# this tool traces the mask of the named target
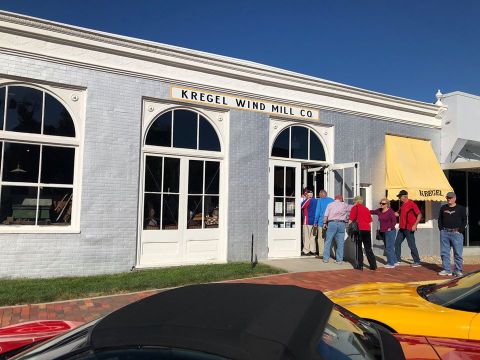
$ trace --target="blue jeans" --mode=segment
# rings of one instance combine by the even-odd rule
[[[387,260],[387,264],[389,265],[393,265],[397,262],[397,258],[395,252],[395,242],[396,232],[395,230],[385,231],[384,235]]]
[[[328,222],[328,226],[327,230],[324,250],[323,255],[323,260],[328,261],[330,257],[330,254],[333,238],[335,238],[336,246],[336,261],[339,262],[343,261],[344,248],[345,234],[345,222],[340,222],[332,221]]]
[[[450,249],[452,246],[454,254],[455,272],[461,272],[463,260],[462,256],[463,250],[463,234],[456,232],[448,232],[443,229],[440,233],[440,246],[442,262],[443,269],[448,272],[451,272],[450,257]]]
[[[411,254],[414,263],[419,264],[420,260],[419,254],[415,243],[415,239],[414,232],[406,229],[399,229],[396,237],[395,244],[395,252],[397,261],[400,261],[401,257],[401,246],[406,237],[409,248],[411,249]]]

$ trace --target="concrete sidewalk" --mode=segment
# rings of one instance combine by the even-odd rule
[[[421,268],[413,268],[406,264],[393,269],[386,269],[381,266],[375,271],[368,270],[360,271],[351,269],[351,265],[347,263],[339,265],[333,263],[325,264],[320,260],[312,258],[298,258],[300,259],[270,260],[264,263],[286,269],[291,269],[289,273],[248,279],[236,280],[232,282],[241,282],[286,285],[294,285],[324,291],[337,289],[353,284],[365,282],[405,282],[444,279],[436,274],[442,269],[437,265],[424,263]],[[30,320],[59,319],[87,322],[109,313],[125,305],[158,292],[162,290],[153,290],[127,294],[66,301],[51,303],[4,307],[0,308],[0,327]],[[480,264],[464,265],[464,273],[480,269]]]

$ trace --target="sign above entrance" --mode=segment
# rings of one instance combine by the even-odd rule
[[[171,97],[174,99],[184,101],[211,105],[265,113],[277,115],[304,119],[307,120],[319,120],[319,114],[318,110],[307,108],[291,106],[286,104],[276,103],[253,99],[234,96],[225,94],[208,92],[202,90],[178,87],[171,87]]]

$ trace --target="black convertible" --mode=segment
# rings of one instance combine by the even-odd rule
[[[126,306],[110,314],[18,355],[16,359],[103,359],[108,360],[165,359],[367,359],[405,359],[400,344],[393,336],[361,320],[355,315],[333,303],[320,292],[292,286],[241,284],[209,284],[188,286],[163,292]]]

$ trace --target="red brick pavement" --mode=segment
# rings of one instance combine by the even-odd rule
[[[248,279],[236,280],[236,282],[284,285],[294,285],[324,291],[335,290],[350,285],[365,282],[401,282],[434,280],[443,279],[435,273],[442,269],[435,265],[427,265],[420,268],[412,268],[408,266],[401,266],[394,269],[379,268],[375,271],[366,270],[360,271],[350,269],[346,270],[308,272],[298,273],[291,273]],[[158,292],[158,289],[130,294],[58,302],[54,303],[23,305],[8,307],[0,307],[0,327],[27,321],[49,319],[61,319],[75,321],[88,322],[132,302],[149,296]],[[480,269],[480,265],[464,265],[464,273]]]

